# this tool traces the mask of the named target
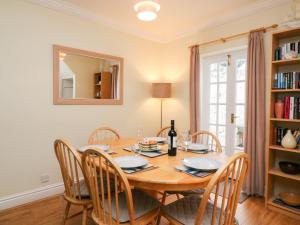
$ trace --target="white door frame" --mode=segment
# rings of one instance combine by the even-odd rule
[[[200,80],[201,84],[208,84],[208,77],[203,76],[204,72],[204,63],[209,62],[207,58],[220,55],[220,59],[228,60],[224,56],[231,53],[240,51],[245,50],[247,51],[247,46],[239,46],[241,47],[230,48],[218,51],[211,52],[204,54],[200,55]],[[226,110],[228,113],[235,112],[235,102],[229,100],[235,98],[236,93],[235,88],[235,81],[231,80],[236,78],[232,76],[231,77],[227,76],[227,89],[229,88],[233,91],[229,92],[227,90],[226,103]],[[205,128],[209,127],[209,113],[208,109],[201,109],[202,112],[200,116],[200,124],[201,128]],[[201,106],[205,106],[209,105],[209,93],[208,96],[206,91],[210,89],[202,85],[200,91],[200,95]],[[229,154],[232,154],[234,150],[234,135],[226,135],[226,145],[230,142],[232,146],[226,146],[226,152]],[[230,124],[230,115],[226,115],[226,131],[235,133],[235,124]],[[227,74],[235,74],[234,67],[227,67]],[[232,58],[232,62],[234,62],[234,58]],[[228,140],[232,138],[233,140]]]

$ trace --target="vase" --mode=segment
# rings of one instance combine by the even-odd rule
[[[284,105],[283,101],[279,100],[275,103],[275,117],[278,118],[283,118],[284,110]]]
[[[296,148],[297,144],[295,137],[292,135],[291,130],[290,131],[289,129],[283,138],[281,142],[281,145],[286,148],[290,148],[292,149]]]

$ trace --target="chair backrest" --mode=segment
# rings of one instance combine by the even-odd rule
[[[108,154],[102,151],[92,148],[84,152],[83,157],[83,170],[86,181],[87,181],[90,192],[92,198],[93,210],[92,216],[95,222],[99,224],[113,225],[120,223],[120,204],[119,206],[120,198],[120,193],[122,193],[126,200],[126,205],[128,210],[130,222],[131,225],[134,225],[135,222],[134,217],[134,209],[133,205],[132,194],[129,183],[124,173],[116,163],[112,159]],[[103,191],[107,189],[107,192]],[[112,192],[111,190],[115,190]]]
[[[157,132],[156,136],[159,137],[167,138],[168,137],[168,133],[171,128],[171,126],[167,126],[162,128]],[[175,129],[177,133],[177,129],[175,127]]]
[[[167,126],[162,128],[157,132],[156,136],[159,137],[164,137],[164,138],[168,137],[168,133],[171,128],[171,126]]]
[[[110,144],[114,142],[116,140],[120,139],[120,137],[119,133],[115,130],[111,128],[107,127],[102,127],[93,131],[89,137],[88,142],[89,145],[96,144]]]
[[[209,182],[201,201],[195,223],[195,225],[200,225],[205,216],[206,210],[211,210],[211,225],[232,225],[234,221],[235,217],[236,210],[240,195],[243,182],[248,169],[248,163],[249,165],[248,156],[246,153],[236,153],[231,157],[223,167],[219,169]],[[212,208],[207,209],[208,203],[212,192],[214,192],[214,198]],[[219,193],[223,195],[219,197]],[[219,204],[218,201],[219,199],[221,199]],[[220,206],[218,211],[217,208],[218,206]]]
[[[61,139],[57,139],[54,143],[54,147],[55,153],[59,163],[64,183],[65,189],[65,197],[69,200],[75,202],[82,200],[80,193],[81,193],[80,186],[80,177],[82,174],[82,169],[81,158],[79,154],[75,148],[66,140]]]
[[[209,150],[212,150],[218,152],[222,152],[222,147],[219,140],[218,139],[215,135],[207,131],[201,130],[197,132],[196,132],[191,135],[191,140],[194,142],[208,145],[209,146]]]

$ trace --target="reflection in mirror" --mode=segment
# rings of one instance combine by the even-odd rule
[[[99,58],[95,58],[79,55],[60,52],[60,69],[59,73],[60,77],[60,97],[66,99],[85,98],[108,99],[118,99],[119,93],[118,94],[119,78],[119,63],[114,61]]]
[[[54,46],[54,92],[59,92],[54,94],[54,104],[122,104],[122,66],[123,60],[122,58],[96,53],[60,46]]]

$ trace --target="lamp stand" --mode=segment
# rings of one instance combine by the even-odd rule
[[[163,106],[162,108],[163,103],[163,99],[159,99],[161,100],[161,114],[160,127],[162,130],[162,118],[163,110],[162,112]]]

